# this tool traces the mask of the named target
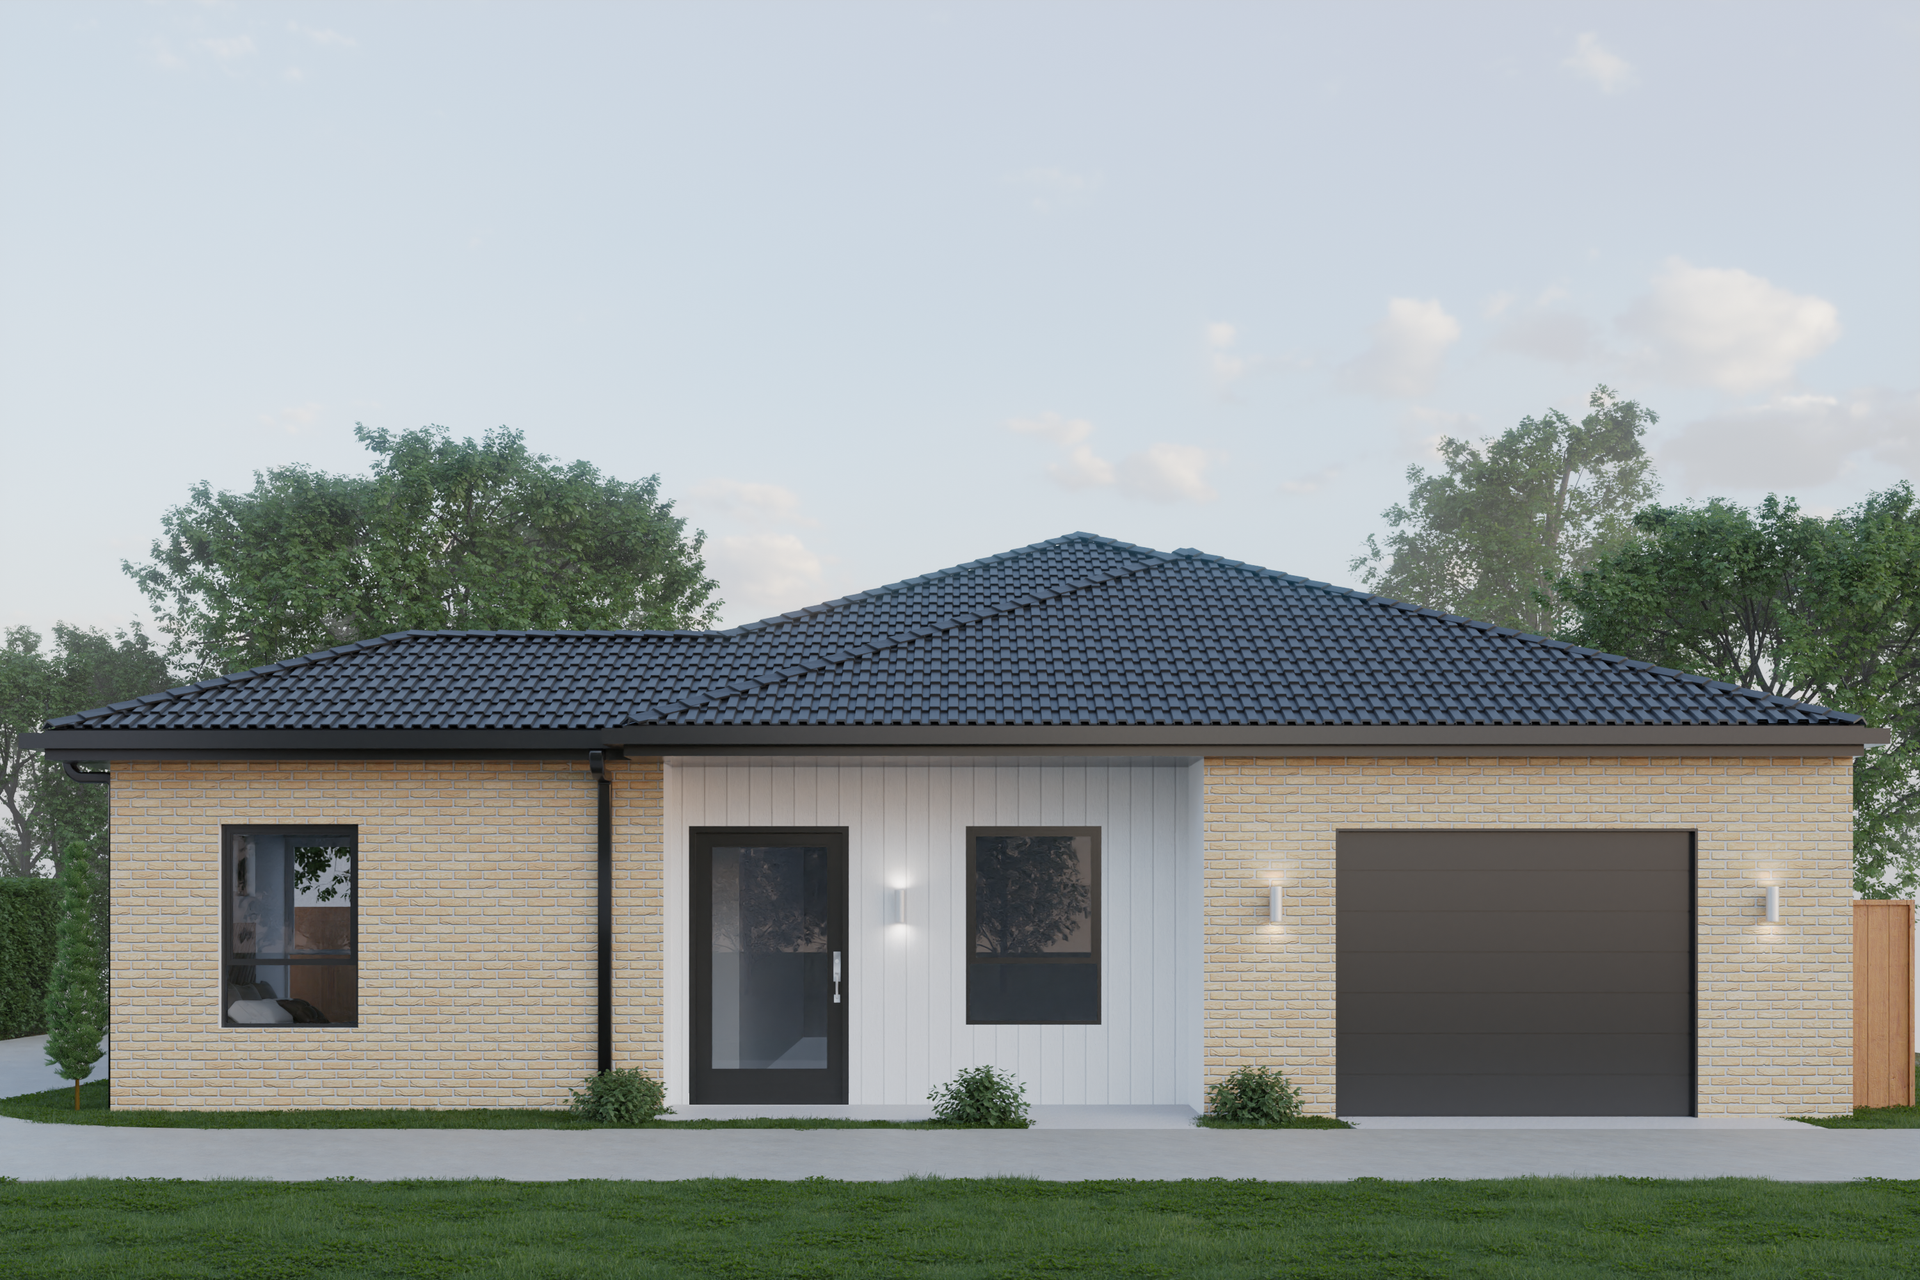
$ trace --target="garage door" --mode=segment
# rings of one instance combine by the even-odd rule
[[[1686,832],[1401,832],[1340,832],[1337,844],[1337,1107],[1345,1115],[1689,1115],[1693,1106],[1692,852]]]

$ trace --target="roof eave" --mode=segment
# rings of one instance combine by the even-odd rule
[[[1890,740],[1888,731],[1863,725],[1479,726],[976,726],[631,726],[618,729],[494,730],[57,730],[22,736],[21,745],[64,760],[267,757],[316,759],[429,755],[557,757],[598,749],[623,748],[634,754],[829,753],[1138,753],[1225,756],[1243,755],[1537,756],[1856,755]]]

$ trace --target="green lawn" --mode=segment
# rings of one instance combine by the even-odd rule
[[[879,1183],[700,1181],[674,1183],[330,1182],[326,1183],[87,1181],[0,1184],[0,1252],[9,1280],[61,1277],[167,1278],[692,1277],[939,1277],[1434,1277],[1885,1277],[1914,1274],[1920,1261],[1920,1183],[1792,1184],[1728,1179],[1693,1182],[1533,1179],[1477,1182],[1267,1184],[1251,1182],[1057,1183],[1011,1180]]]
[[[951,1128],[933,1121],[902,1121],[815,1119],[660,1120],[639,1126],[616,1126],[580,1119],[560,1110],[510,1109],[351,1109],[207,1112],[110,1110],[110,1080],[81,1085],[81,1110],[74,1110],[72,1087],[0,1099],[0,1115],[44,1122],[93,1125],[206,1129],[249,1128],[304,1129],[588,1129],[615,1128],[696,1129]]]

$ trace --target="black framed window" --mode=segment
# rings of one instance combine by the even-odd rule
[[[357,829],[352,827],[285,826],[223,826],[222,831],[222,1025],[231,1026],[357,1025]]]
[[[968,827],[967,834],[967,1022],[971,1024],[1098,1024],[1101,1020],[1100,959],[1100,829],[1096,827]]]

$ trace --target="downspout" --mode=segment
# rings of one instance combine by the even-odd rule
[[[73,761],[63,759],[62,764],[65,775],[74,782],[102,785],[111,783],[111,770],[100,770],[92,771],[79,769]]]
[[[611,782],[605,770],[605,753],[597,750],[588,752],[589,767],[597,782],[598,920],[597,932],[598,1038],[598,1071],[605,1074],[613,1065],[612,1008],[613,884]]]

